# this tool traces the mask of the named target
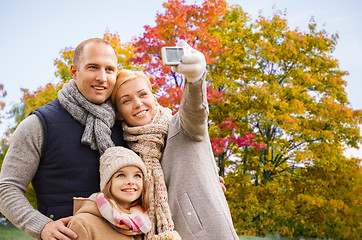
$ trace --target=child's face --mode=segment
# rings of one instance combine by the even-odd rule
[[[140,78],[136,79],[127,81],[120,86],[118,90],[116,95],[117,109],[117,118],[120,120],[125,120],[129,125],[134,127],[139,126],[143,126],[147,124],[151,123],[154,113],[156,104],[156,100],[154,96],[145,81],[145,80]]]
[[[132,166],[128,166],[120,169],[112,176],[111,181],[111,193],[115,201],[117,201],[123,208],[128,209],[130,208],[130,204],[139,198],[141,195],[143,187],[143,175],[141,171],[138,167]]]

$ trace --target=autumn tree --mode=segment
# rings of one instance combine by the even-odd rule
[[[361,188],[360,173],[357,169],[359,160],[344,158],[343,153],[345,147],[356,147],[361,140],[358,125],[361,119],[361,112],[352,109],[346,95],[346,82],[343,78],[349,73],[339,69],[338,60],[334,59],[332,54],[337,44],[338,34],[329,35],[325,30],[318,30],[316,22],[312,19],[306,32],[295,29],[290,29],[283,13],[278,12],[271,18],[260,17],[254,22],[250,22],[240,6],[234,6],[223,18],[225,24],[215,27],[212,33],[221,43],[222,51],[210,73],[213,86],[223,91],[226,101],[217,107],[215,119],[231,119],[245,132],[251,131],[266,146],[262,151],[251,150],[247,147],[233,152],[236,159],[234,166],[235,170],[227,176],[229,202],[235,223],[240,233],[262,235],[272,231],[291,236],[332,237],[336,234],[343,239],[353,238],[353,231],[357,229],[356,216],[350,216],[349,220],[341,220],[350,209],[360,218],[362,211],[357,197],[340,191],[343,186],[335,182],[334,178],[347,178],[350,192],[358,192]],[[355,178],[348,178],[348,171],[356,172]],[[305,209],[303,203],[311,204],[310,209]],[[308,178],[310,188],[304,184]],[[340,208],[332,208],[337,204]],[[312,218],[316,214],[320,218]]]
[[[248,129],[262,139],[266,146],[259,156],[261,168],[249,169],[255,171],[254,176],[255,184],[269,180],[282,173],[288,171],[299,163],[308,164],[315,163],[320,158],[316,150],[320,144],[327,143],[335,148],[356,147],[361,140],[358,125],[361,118],[361,112],[351,108],[347,98],[345,89],[346,81],[342,78],[349,73],[339,70],[338,61],[332,57],[332,53],[337,43],[338,35],[329,36],[324,30],[317,31],[316,24],[312,19],[307,33],[297,30],[290,30],[282,14],[276,14],[272,19],[267,19],[261,16],[253,25],[246,25],[245,18],[241,8],[236,7],[225,15],[225,25],[215,30],[214,34],[223,45],[223,52],[211,72],[212,84],[218,88],[222,88],[227,97],[227,101],[221,105],[217,114],[224,115],[221,119],[231,118],[234,122],[238,122],[243,129]],[[252,31],[242,29],[252,28]]]
[[[210,34],[210,28],[216,28],[224,23],[223,16],[227,12],[229,7],[225,0],[206,0],[200,5],[193,4],[187,5],[184,0],[170,0],[162,4],[166,11],[157,14],[154,28],[147,25],[142,36],[137,39],[134,45],[136,50],[137,56],[131,59],[131,61],[141,65],[143,70],[153,77],[153,87],[158,98],[158,102],[162,105],[170,108],[177,112],[182,93],[182,76],[170,70],[172,68],[163,66],[161,56],[161,48],[164,46],[174,46],[179,39],[183,39],[192,47],[202,52],[205,56],[208,66],[208,71],[213,68],[222,50],[220,43],[215,37]],[[208,99],[210,110],[210,135],[214,152],[217,156],[218,165],[220,170],[220,175],[224,175],[229,159],[232,153],[229,149],[239,149],[244,147],[255,148],[255,147],[262,148],[262,143],[253,145],[255,139],[253,133],[244,135],[243,129],[234,126],[231,119],[226,117],[217,118],[218,105],[222,104],[225,100],[224,93],[217,88],[208,88]],[[211,82],[214,80],[208,76],[207,80]]]
[[[204,53],[207,62],[212,63],[219,52],[218,42],[208,33],[208,27],[217,25],[221,17],[227,10],[227,5],[225,0],[214,0],[204,1],[201,6],[194,4],[189,5],[185,4],[185,0],[170,0],[162,4],[166,11],[163,13],[157,13],[154,28],[148,25],[144,26],[145,31],[141,37],[137,38],[134,44],[135,50],[137,54],[131,61],[142,66],[142,70],[146,72],[148,75],[153,76],[153,88],[156,89],[156,94],[161,105],[172,108],[177,111],[181,98],[182,84],[182,78],[179,74],[172,72],[170,67],[163,66],[161,56],[161,48],[164,46],[174,46],[179,39],[183,39],[192,47]],[[208,91],[216,96],[221,96],[220,92]]]
[[[239,234],[260,235],[275,232],[284,236],[297,237],[337,237],[341,239],[357,239],[361,237],[361,199],[362,179],[359,159],[351,159],[344,156],[342,151],[347,147],[356,147],[361,141],[358,125],[362,113],[351,108],[346,95],[344,78],[349,73],[340,69],[337,61],[332,55],[338,40],[338,35],[317,29],[317,24],[311,19],[308,30],[289,29],[285,14],[278,12],[271,18],[260,17],[253,23],[239,5],[228,6],[225,0],[206,0],[200,5],[187,5],[184,0],[169,0],[163,4],[165,11],[156,15],[155,27],[146,26],[143,35],[127,43],[121,43],[119,35],[106,32],[104,37],[117,51],[119,68],[143,70],[150,76],[160,103],[177,111],[182,91],[182,77],[161,64],[160,47],[174,45],[178,39],[184,39],[194,48],[204,53],[208,64],[208,70],[209,131],[214,152],[222,173],[226,173],[227,197],[235,226]],[[57,93],[64,83],[71,79],[69,68],[72,62],[74,48],[64,48],[55,62],[59,83],[45,85],[34,92],[24,89],[19,118],[57,97]]]

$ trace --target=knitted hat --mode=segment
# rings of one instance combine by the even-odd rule
[[[135,166],[139,168],[142,172],[145,177],[146,175],[146,169],[144,164],[142,160],[136,153],[129,149],[122,147],[116,146],[118,147],[112,147],[108,148],[100,158],[100,169],[99,167],[100,175],[100,186],[101,192],[116,171],[117,172],[120,168],[128,166]]]

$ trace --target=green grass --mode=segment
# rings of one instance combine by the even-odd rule
[[[328,239],[322,238],[324,239],[314,238],[295,238],[281,237],[280,234],[268,234],[268,235],[264,237],[248,236],[239,236],[239,239],[242,240],[291,240],[295,239],[302,240],[334,240],[332,239]]]
[[[242,240],[263,240],[267,238],[258,237],[250,236],[239,236],[239,239]]]
[[[12,225],[8,226],[1,226],[0,224],[0,239],[3,240],[31,240],[36,239],[27,235],[27,234],[13,226]],[[271,238],[267,238],[248,236],[240,236],[239,239],[242,240],[268,240]]]
[[[282,240],[282,239],[278,234],[276,235],[268,235],[265,237],[248,236],[239,236],[239,239],[242,240]]]
[[[35,240],[22,231],[11,225],[9,226],[0,226],[0,239],[3,240]],[[239,239],[242,240],[265,240],[276,239],[274,238],[267,238],[248,236],[240,236]]]
[[[33,240],[36,238],[33,238],[27,235],[27,234],[13,226],[10,222],[7,226],[0,225],[0,239],[3,240]],[[289,238],[285,238],[279,237],[281,236],[277,234],[275,235],[267,235],[266,237],[246,236],[239,236],[239,240],[286,240]],[[319,239],[315,239],[313,240],[317,240]]]
[[[25,233],[17,228],[4,218],[0,216],[0,240],[32,240],[36,239],[29,236]],[[249,236],[240,236],[239,239],[242,240],[282,240],[279,238],[268,238]]]
[[[9,226],[0,226],[0,239],[3,240],[27,240],[34,239],[22,231],[11,225]],[[264,237],[266,238],[261,237],[245,236],[240,236],[239,239],[242,240],[264,240],[277,239],[275,238],[270,238]]]
[[[33,238],[28,235],[22,231],[11,225],[5,226],[0,225],[0,239],[3,240],[33,240],[36,238]]]

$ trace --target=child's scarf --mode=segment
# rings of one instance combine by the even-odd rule
[[[150,231],[152,226],[149,218],[147,214],[143,211],[141,207],[138,206],[130,208],[130,214],[124,212],[119,208],[117,207],[116,203],[112,200],[108,201],[102,192],[96,195],[96,200],[97,206],[102,216],[112,224],[118,232],[120,232],[125,235],[137,235],[144,234]]]
[[[128,146],[134,151],[140,154],[140,156],[144,162],[147,170],[147,175],[145,178],[149,188],[150,205],[149,216],[153,226],[151,230],[147,235],[147,239],[181,239],[177,232],[174,229],[174,224],[171,218],[171,215],[168,203],[167,191],[161,166],[160,161],[162,154],[162,150],[164,146],[164,142],[168,132],[169,121],[172,117],[172,113],[170,109],[163,107],[156,103],[155,113],[152,122],[144,126],[131,127],[125,122],[123,122],[123,138],[128,142]],[[156,226],[158,235],[156,237]]]

